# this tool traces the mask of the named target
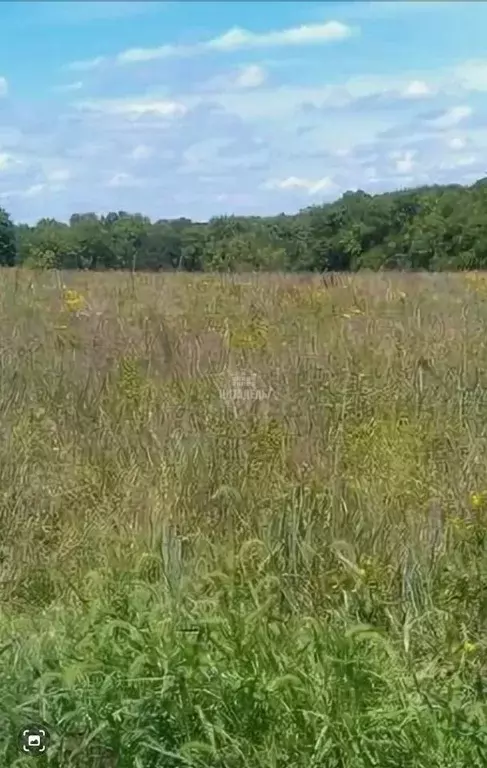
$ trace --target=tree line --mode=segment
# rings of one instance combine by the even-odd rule
[[[220,216],[202,224],[185,218],[152,222],[146,216],[119,211],[101,217],[93,213],[73,214],[68,224],[44,217],[33,226],[14,223],[8,213],[0,207],[0,265],[42,268],[104,270],[112,269],[152,271],[166,270],[205,271],[277,270],[282,271],[355,271],[361,269],[461,270],[487,268],[487,177],[468,187],[459,185],[431,186],[373,195],[360,191],[346,193],[334,203],[309,207],[295,214],[269,217]]]

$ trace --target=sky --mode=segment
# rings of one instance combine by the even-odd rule
[[[0,203],[17,222],[33,223],[44,216],[67,221],[73,212],[137,211],[155,219],[185,216],[199,221],[226,214],[249,215],[288,213],[336,199],[347,190],[363,189],[371,194],[430,183],[471,183],[487,174],[484,158],[487,150],[487,3],[427,1],[284,2],[259,0],[244,2],[139,2],[97,1],[10,2],[3,0],[0,57]]]

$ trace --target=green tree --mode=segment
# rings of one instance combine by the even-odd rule
[[[111,212],[100,218],[95,213],[73,214],[69,225],[50,219],[42,219],[33,227],[22,225],[14,226],[8,214],[0,208],[0,264],[26,263],[31,266],[65,268],[214,271],[267,270],[316,271],[357,270],[361,268],[431,270],[456,269],[487,269],[487,180],[483,179],[469,187],[454,185],[434,185],[370,196],[361,190],[346,193],[334,203],[314,206],[292,215],[266,217],[218,216],[204,224],[185,218],[152,222],[144,216],[123,211]]]
[[[12,266],[15,264],[17,255],[17,246],[15,228],[9,214],[2,208],[0,208],[0,265],[5,266]]]

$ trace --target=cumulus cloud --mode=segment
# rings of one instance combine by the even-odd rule
[[[426,82],[419,80],[413,80],[407,84],[402,93],[405,98],[421,98],[431,96],[433,92]]]
[[[281,30],[273,30],[261,33],[256,33],[243,28],[235,27],[220,35],[209,40],[192,45],[183,45],[165,44],[155,48],[134,48],[121,52],[116,58],[116,62],[120,64],[130,64],[157,60],[177,56],[191,56],[213,51],[222,52],[230,52],[248,49],[306,46],[344,40],[352,36],[354,29],[338,21],[329,22],[305,25]],[[103,62],[102,58],[95,66],[99,66]],[[88,64],[87,61],[80,64]]]
[[[195,142],[182,152],[182,161],[177,173],[197,176],[198,180],[211,178],[215,179],[219,175],[227,176],[231,174],[235,175],[235,171],[253,173],[267,170],[271,161],[271,151],[269,145],[241,129],[238,136],[232,136],[231,134],[216,136]]]
[[[457,105],[409,116],[406,122],[396,121],[395,125],[381,132],[379,137],[383,140],[399,140],[438,135],[455,128],[461,124],[465,127],[473,128],[475,110],[471,105]],[[484,118],[479,115],[480,122],[484,125]],[[441,100],[445,103],[446,97]],[[440,137],[444,140],[444,136]]]
[[[475,60],[465,62],[457,66],[454,71],[454,76],[462,87],[467,90],[484,92],[487,91],[487,60]]]
[[[83,111],[109,115],[114,115],[132,117],[139,117],[145,115],[156,115],[162,117],[173,117],[183,115],[188,111],[185,106],[179,102],[157,99],[146,98],[142,99],[116,99],[96,100],[79,102],[75,105],[79,110]]]
[[[366,115],[366,120],[370,120],[372,114],[381,112],[392,117],[400,109],[405,112],[411,108],[411,104],[436,96],[436,91],[422,80],[412,80],[406,75],[360,75],[347,78],[343,82],[314,85],[303,85],[279,84],[271,87],[265,83],[257,90],[235,88],[235,79],[228,76],[215,77],[205,85],[204,90],[212,90],[212,100],[226,110],[235,114],[244,119],[264,119],[279,123],[301,112],[302,122],[307,125],[311,125],[315,119],[321,122],[324,116],[330,116],[333,110],[353,110]],[[195,97],[190,97],[186,103],[196,102]],[[333,111],[333,119],[338,120],[340,116]]]
[[[455,151],[464,149],[466,145],[466,141],[464,138],[458,137],[452,137],[447,143],[448,148],[453,150]]]
[[[5,152],[0,152],[0,172],[10,169],[15,165],[19,163],[19,160],[13,155],[9,153]]]
[[[142,182],[134,177],[130,174],[125,172],[120,172],[115,174],[111,177],[107,183],[107,186],[113,188],[122,187],[126,187],[131,188],[141,186]]]
[[[61,167],[53,158],[32,156],[27,152],[22,156],[5,153],[0,153],[0,174],[4,176],[7,183],[1,195],[3,199],[7,198],[18,199],[27,199],[38,198],[43,194],[60,192],[66,190],[66,184],[72,177],[71,171],[66,167]],[[15,183],[14,187],[10,186]]]
[[[68,68],[72,71],[78,71],[82,72],[87,71],[94,70],[98,68],[106,61],[106,57],[102,56],[99,56],[91,59],[75,61],[68,64]]]
[[[117,55],[116,62],[120,64],[124,64],[139,63],[157,60],[175,56],[181,56],[190,55],[196,51],[196,47],[171,45],[169,44],[153,48],[135,48],[129,49]]]
[[[260,87],[266,80],[267,74],[263,67],[253,64],[255,65],[249,65],[241,68],[235,79],[235,87],[244,89]]]
[[[0,194],[13,197],[12,214],[19,219],[51,214],[66,219],[74,211],[138,210],[155,218],[185,216],[204,219],[223,212],[267,214],[296,211],[300,206],[333,199],[347,189],[361,188],[373,192],[422,183],[462,181],[476,172],[487,149],[487,125],[479,80],[469,70],[456,67],[428,72],[418,68],[400,72],[396,68],[377,74],[339,75],[325,64],[318,45],[350,36],[330,21],[258,33],[237,27],[199,43],[132,49],[120,55],[73,64],[88,75],[65,75],[57,91],[74,94],[48,101],[19,105],[15,119],[4,119],[0,128]],[[115,63],[150,62],[143,67],[111,67]],[[7,109],[18,106],[8,98]],[[308,46],[316,46],[310,59]],[[204,53],[196,63],[190,58]]]
[[[6,96],[8,92],[8,83],[6,78],[2,76],[0,76],[0,97]]]
[[[254,33],[244,29],[236,27],[206,43],[207,48],[221,51],[238,50],[246,48],[278,47],[285,46],[306,45],[346,39],[352,35],[352,28],[338,21],[331,21],[321,24],[312,24],[276,31],[271,31],[264,33]]]
[[[130,153],[130,158],[136,161],[143,160],[150,158],[153,154],[153,149],[145,144],[139,144],[133,148],[133,149]]]
[[[69,169],[65,168],[61,168],[46,172],[46,177],[49,182],[58,183],[63,183],[67,181],[71,178],[71,173]]]
[[[291,190],[304,190],[310,195],[315,195],[321,192],[329,192],[336,191],[337,187],[333,180],[329,177],[324,177],[320,179],[316,180],[301,178],[295,176],[291,176],[280,180],[270,180],[263,186],[268,189]]]
[[[441,161],[439,166],[441,170],[454,170],[460,168],[465,168],[470,167],[474,165],[478,162],[478,156],[471,154],[473,155],[454,156]]]
[[[428,121],[431,126],[440,130],[454,127],[473,114],[473,109],[467,105],[460,106],[456,106],[448,109],[436,117],[432,118]]]
[[[22,197],[23,196],[28,198],[31,197],[35,197],[39,195],[46,189],[46,185],[43,183],[38,183],[30,186],[24,191],[20,193]]]
[[[56,86],[55,85],[54,90],[61,92],[72,92],[80,90],[83,88],[83,81],[75,81],[73,82],[62,85]]]
[[[396,172],[402,175],[404,174],[409,175],[413,169],[414,165],[414,158],[417,154],[415,150],[407,150],[403,152],[395,152],[391,153],[391,159],[395,160],[395,168]]]
[[[261,87],[266,83],[268,76],[268,72],[263,66],[256,64],[249,64],[228,72],[217,74],[201,84],[198,89],[201,92],[215,94],[218,99],[218,93],[225,93],[239,91],[249,91]]]

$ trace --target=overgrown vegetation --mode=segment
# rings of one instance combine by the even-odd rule
[[[427,187],[372,196],[360,191],[347,193],[333,204],[311,207],[294,216],[260,217],[216,217],[206,224],[196,223],[184,218],[173,221],[162,220],[152,223],[146,217],[120,212],[98,217],[93,213],[72,215],[69,225],[44,218],[33,227],[19,225],[14,229],[8,216],[0,211],[0,264],[16,263],[34,267],[101,269],[216,271],[262,270],[269,271],[354,271],[362,268],[377,269],[449,270],[482,269],[487,266],[487,188],[483,179],[470,187],[456,185]]]
[[[1,527],[0,714],[0,765],[28,765],[17,749],[17,730],[28,721],[45,721],[53,735],[46,763],[53,768],[323,768],[468,768],[485,765],[487,754],[486,692],[487,532],[486,457],[487,283],[484,275],[347,275],[328,288],[319,278],[288,277],[90,274],[3,270],[0,293],[0,523]],[[266,397],[244,398],[231,376],[248,374]]]

